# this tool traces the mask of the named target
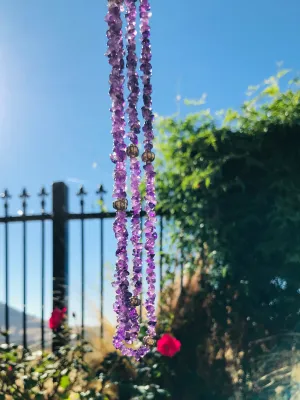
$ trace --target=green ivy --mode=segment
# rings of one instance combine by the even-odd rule
[[[201,267],[201,274],[208,296],[213,294],[214,300],[211,304],[211,326],[217,326],[219,339],[228,334],[247,355],[249,343],[265,336],[298,329],[298,312],[300,308],[300,274],[300,243],[299,239],[300,223],[300,100],[299,79],[291,79],[286,90],[281,90],[281,79],[290,71],[281,69],[276,75],[265,80],[261,85],[249,87],[246,100],[239,110],[230,109],[213,114],[208,110],[201,110],[182,119],[177,116],[158,119],[159,140],[157,146],[160,155],[158,181],[159,206],[161,211],[169,215],[169,227],[179,248],[183,250],[186,269],[190,274]],[[229,326],[226,304],[232,309]],[[243,368],[248,368],[246,360],[245,356]]]

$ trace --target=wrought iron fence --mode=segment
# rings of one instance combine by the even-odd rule
[[[5,298],[4,316],[6,336],[6,343],[10,344],[10,326],[9,309],[10,305],[9,278],[10,265],[9,260],[9,225],[16,222],[22,223],[22,256],[23,282],[22,289],[23,305],[22,316],[23,346],[28,348],[27,315],[27,276],[28,272],[27,259],[27,225],[32,221],[39,221],[41,225],[41,242],[40,246],[41,256],[40,266],[41,270],[41,302],[40,306],[41,314],[41,348],[45,349],[45,248],[46,244],[45,235],[45,222],[49,220],[52,224],[52,249],[53,253],[52,262],[52,300],[53,308],[67,306],[69,285],[69,221],[80,220],[81,256],[81,327],[82,337],[84,337],[85,327],[85,296],[86,292],[85,283],[85,220],[99,220],[100,274],[100,292],[99,296],[100,310],[100,319],[99,336],[103,339],[104,319],[104,261],[105,257],[104,249],[105,234],[103,220],[115,218],[115,212],[85,212],[85,202],[86,190],[81,186],[77,194],[80,202],[80,213],[70,213],[68,208],[69,200],[69,190],[65,182],[57,182],[52,185],[52,213],[45,212],[45,204],[48,194],[44,187],[39,193],[41,212],[35,215],[27,215],[29,194],[25,188],[19,196],[22,202],[22,214],[13,216],[9,212],[10,193],[6,189],[1,195],[4,205],[4,216],[0,218],[0,224],[4,224],[4,276]],[[163,252],[164,218],[160,214],[159,219],[159,267],[160,289],[162,288],[163,274]],[[96,192],[101,205],[106,192],[101,184]],[[141,213],[141,223],[145,214]],[[183,271],[181,266],[181,286]],[[142,308],[139,315],[142,317]]]

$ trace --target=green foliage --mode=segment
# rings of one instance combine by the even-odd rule
[[[0,387],[0,396],[10,395],[14,399],[69,399],[69,396],[79,384],[82,389],[78,394],[78,399],[82,398],[83,389],[88,386],[91,378],[96,378],[93,372],[84,361],[83,357],[86,353],[91,351],[87,343],[73,346],[69,345],[61,348],[54,354],[42,354],[42,352],[32,352],[25,350],[20,346],[14,345],[0,345],[0,372],[1,376]]]
[[[105,200],[101,199],[97,201],[97,205],[99,206],[100,210],[100,212],[106,212],[108,211],[104,201]]]
[[[123,357],[116,353],[111,353],[106,356],[96,372],[87,362],[85,356],[91,349],[87,342],[72,346],[68,345],[59,348],[55,354],[25,351],[22,347],[15,345],[0,345],[0,399],[7,399],[9,395],[13,399],[35,399],[39,400],[46,399],[53,400],[66,399],[71,400],[84,399],[93,400],[97,399],[106,400],[124,400],[169,399],[169,393],[161,387],[163,374],[169,373],[159,353],[154,350],[141,363],[135,363],[127,357]]]
[[[113,385],[117,387],[118,399],[127,400],[147,400],[153,399],[162,400],[170,398],[168,391],[163,388],[164,378],[170,374],[170,370],[167,367],[166,360],[154,350],[138,363],[136,363],[127,357],[120,356],[115,353],[109,353],[104,360],[98,372],[104,389],[108,383],[108,385]]]
[[[249,98],[242,104],[241,110],[230,110],[213,115],[207,110],[188,115],[185,119],[161,118],[158,124],[160,139],[158,146],[161,156],[159,165],[158,188],[160,210],[170,215],[170,225],[178,245],[183,249],[186,264],[190,264],[189,271],[199,269],[208,295],[214,294],[210,315],[212,327],[217,330],[216,337],[220,339],[226,334],[232,339],[232,344],[248,354],[248,343],[266,335],[294,329],[297,324],[300,301],[299,289],[300,285],[299,264],[300,244],[298,237],[300,226],[300,92],[297,88],[298,79],[290,81],[290,87],[285,91],[280,90],[280,79],[290,71],[282,70],[261,85],[249,87],[247,94]],[[243,361],[243,369],[247,368],[247,355]],[[230,316],[225,307],[230,307]]]
[[[266,86],[257,97],[243,104],[242,111],[227,110],[221,125],[213,117],[202,112],[189,116],[184,120],[166,119],[160,120],[159,129],[162,133],[159,146],[164,162],[159,178],[159,196],[161,209],[175,217],[186,236],[191,233],[190,241],[197,239],[199,243],[209,241],[211,249],[221,256],[222,272],[225,265],[230,265],[229,273],[245,279],[252,274],[255,265],[260,265],[260,272],[263,278],[263,285],[279,276],[287,281],[292,285],[295,271],[299,261],[299,248],[295,235],[300,219],[298,208],[300,191],[299,180],[299,155],[300,91],[288,90],[280,94],[278,79],[288,71],[280,71],[276,77],[268,78]],[[268,95],[274,99],[270,102],[264,101]],[[239,258],[243,259],[243,268],[240,262]],[[284,236],[290,240],[281,240]],[[245,262],[250,267],[246,270]],[[249,259],[249,248],[252,253]]]

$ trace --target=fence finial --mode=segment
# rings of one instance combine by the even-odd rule
[[[0,197],[3,199],[10,199],[12,197],[9,193],[8,189],[5,189],[3,193],[0,194]]]
[[[76,195],[82,197],[88,194],[87,193],[85,190],[85,189],[83,185],[81,185]]]
[[[99,194],[103,196],[103,195],[107,193],[107,191],[105,190],[103,185],[101,183],[98,187],[97,192],[96,190],[96,194]]]
[[[45,209],[45,198],[49,195],[46,190],[43,186],[38,194],[39,197],[41,197],[41,206],[42,212],[44,215]]]

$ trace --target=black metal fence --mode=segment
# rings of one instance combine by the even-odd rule
[[[49,219],[52,223],[52,230],[53,234],[52,241],[53,257],[52,282],[52,298],[53,308],[61,308],[68,305],[69,275],[69,221],[80,220],[81,254],[81,331],[84,338],[85,322],[85,296],[86,292],[85,283],[85,220],[99,220],[100,273],[99,275],[100,283],[99,303],[100,307],[100,319],[99,336],[103,338],[104,316],[104,247],[105,236],[103,220],[115,218],[115,212],[104,212],[100,211],[91,213],[85,212],[85,189],[81,186],[77,194],[80,202],[80,213],[70,213],[68,208],[69,200],[69,190],[66,184],[62,182],[57,182],[52,185],[52,213],[45,212],[45,204],[48,194],[43,187],[39,193],[41,210],[40,214],[32,215],[27,214],[29,193],[24,189],[20,195],[22,203],[22,215],[11,216],[8,211],[11,197],[7,189],[1,195],[4,205],[4,216],[0,218],[0,224],[4,224],[4,275],[5,297],[4,317],[6,336],[6,343],[10,344],[10,315],[9,311],[10,307],[9,278],[10,267],[9,258],[9,225],[16,222],[22,223],[22,255],[23,283],[22,287],[23,307],[22,314],[23,346],[28,348],[27,315],[27,236],[27,225],[32,221],[39,221],[41,225],[41,241],[40,245],[41,257],[40,265],[41,271],[41,302],[40,306],[41,312],[41,348],[45,349],[45,244],[45,222]],[[159,215],[159,267],[160,287],[161,288],[163,273],[163,240],[164,228],[163,217]],[[101,205],[103,203],[103,198],[106,192],[101,184],[96,192]],[[182,268],[181,270],[181,285],[182,283]],[[141,221],[143,217],[142,212]]]

